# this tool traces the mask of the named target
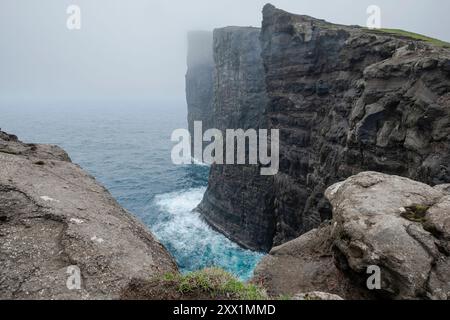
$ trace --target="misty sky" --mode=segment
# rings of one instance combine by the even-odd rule
[[[186,70],[186,31],[191,30],[208,30],[229,25],[260,26],[262,6],[268,1],[252,0],[0,0],[0,103],[5,101],[106,100],[135,100],[139,101],[156,100],[184,100],[184,77]],[[383,27],[400,28],[450,41],[450,1],[443,0],[271,0],[272,4],[287,11],[310,15],[336,23],[365,25],[367,18],[366,10],[368,5],[375,4],[381,6]],[[81,9],[82,27],[80,31],[69,31],[66,27],[66,8],[72,4],[79,5]]]

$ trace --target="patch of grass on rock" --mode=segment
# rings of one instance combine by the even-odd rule
[[[194,272],[184,275],[176,273],[170,273],[159,277],[155,277],[147,281],[139,280],[133,280],[128,287],[122,294],[123,299],[157,300],[161,299],[166,300],[213,300],[217,299],[224,300],[265,300],[269,299],[265,291],[261,288],[253,284],[243,282],[224,270],[217,268],[209,268],[203,270]]]
[[[397,29],[393,29],[381,28],[383,29],[373,30],[376,32],[386,33],[398,36],[409,38],[416,40],[418,40],[430,43],[436,46],[450,48],[450,43],[437,39],[429,37],[424,35],[406,31],[405,30]]]
[[[421,223],[425,223],[426,221],[426,215],[429,208],[428,206],[420,205],[415,205],[407,207],[406,207],[404,212],[402,212],[401,216],[406,219],[415,222]]]

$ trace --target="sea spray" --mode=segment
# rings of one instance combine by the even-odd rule
[[[245,280],[251,277],[253,269],[263,256],[263,254],[243,249],[210,227],[204,222],[199,213],[194,210],[201,201],[206,188],[202,187],[159,195],[155,197],[154,201],[163,213],[151,228],[155,234],[174,255],[182,271],[187,272],[213,266],[220,267],[232,273]]]

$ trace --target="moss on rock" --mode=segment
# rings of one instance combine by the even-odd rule
[[[404,212],[402,212],[401,216],[406,219],[415,222],[421,223],[425,223],[426,221],[426,215],[429,208],[428,206],[420,205],[411,205],[413,206],[406,207]]]

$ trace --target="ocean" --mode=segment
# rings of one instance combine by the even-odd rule
[[[201,164],[178,166],[171,164],[171,150],[174,144],[170,139],[173,130],[187,127],[187,115],[186,106],[182,103],[160,103],[138,102],[129,103],[82,102],[78,103],[63,103],[23,105],[0,103],[0,129],[16,135],[24,142],[56,144],[65,149],[69,154],[73,162],[80,165],[108,189],[120,204],[144,222],[175,258],[182,272],[189,272],[208,267],[220,267],[234,274],[242,280],[246,280],[250,278],[256,265],[264,254],[245,250],[208,226],[193,209],[199,204],[206,189],[209,170],[208,166]]]

